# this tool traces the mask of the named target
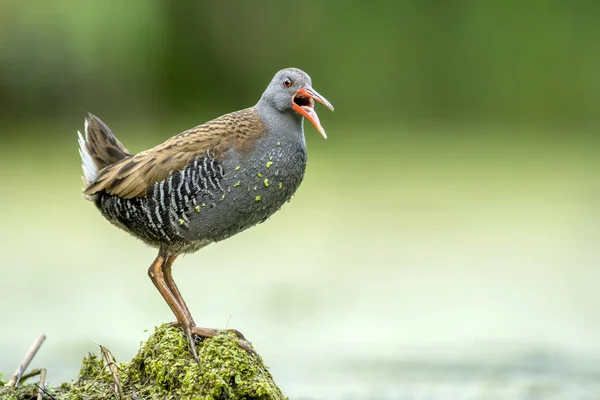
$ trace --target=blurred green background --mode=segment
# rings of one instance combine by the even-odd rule
[[[176,262],[173,273],[199,325],[237,328],[254,342],[288,396],[298,399],[493,398],[584,398],[600,392],[600,291],[600,201],[600,2],[532,1],[264,2],[132,0],[126,2],[0,1],[0,242],[2,246],[0,372],[10,375],[40,330],[49,336],[33,364],[46,367],[52,383],[74,378],[83,354],[97,350],[94,339],[111,349],[119,361],[131,357],[151,327],[174,318],[145,273],[156,252],[108,224],[81,194],[81,173],[76,138],[87,110],[101,117],[132,152],[148,148],[183,130],[230,111],[254,105],[276,70],[293,65],[311,74],[314,87],[336,105],[336,113],[317,108],[330,139],[324,142],[310,124],[306,128],[310,159],[305,181],[292,202],[266,223]]]

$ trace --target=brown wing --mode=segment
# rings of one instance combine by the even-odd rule
[[[125,198],[131,198],[145,196],[148,190],[154,183],[159,182],[167,178],[175,171],[182,170],[196,158],[205,155],[208,150],[217,160],[228,149],[233,147],[239,151],[246,151],[252,148],[255,140],[265,134],[265,127],[253,108],[249,108],[226,115],[181,133],[153,148],[139,153],[109,166],[101,170],[96,180],[87,187],[83,194],[90,196],[103,192]]]

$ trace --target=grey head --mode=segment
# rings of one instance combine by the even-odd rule
[[[277,72],[262,95],[256,107],[259,113],[268,118],[282,118],[280,114],[301,121],[304,116],[314,125],[324,138],[327,137],[324,130],[314,109],[314,102],[315,100],[323,104],[333,112],[334,107],[322,96],[312,88],[312,84],[310,76],[300,69],[294,68],[287,68]]]

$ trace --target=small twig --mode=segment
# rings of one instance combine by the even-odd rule
[[[38,385],[38,393],[37,400],[43,400],[43,396],[44,392],[45,384],[47,370],[44,368],[42,368],[40,374],[40,379]]]
[[[117,372],[117,367],[115,363],[115,359],[108,349],[98,343],[103,356],[106,361],[114,381],[114,390],[119,400],[123,398],[123,394],[119,378]]]
[[[25,357],[15,372],[5,386],[15,388],[20,380],[24,372],[28,367],[33,358],[36,354],[40,348],[42,344],[46,338],[45,334],[41,333],[31,346],[25,356]]]
[[[19,383],[21,383],[28,379],[38,375],[42,372],[41,371],[39,368],[36,368],[27,373],[22,375],[19,381]]]

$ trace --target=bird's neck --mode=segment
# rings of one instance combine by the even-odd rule
[[[257,113],[259,117],[266,126],[269,136],[279,139],[290,139],[305,144],[305,141],[303,129],[303,122],[304,118],[299,114],[295,112],[282,112],[267,104],[260,104],[265,101],[262,98],[255,107]]]

